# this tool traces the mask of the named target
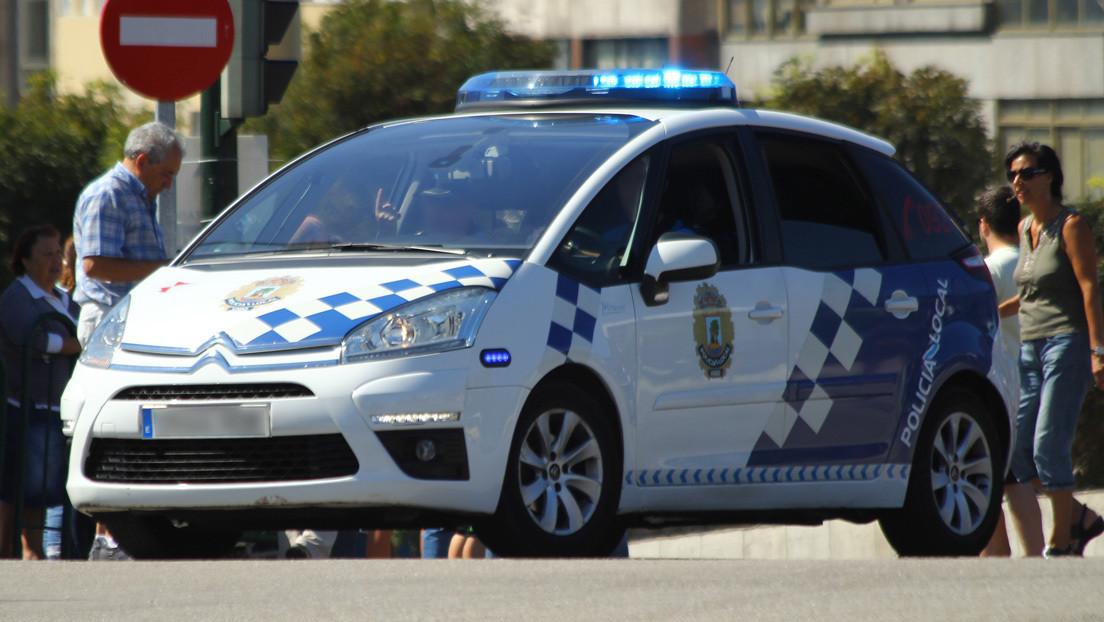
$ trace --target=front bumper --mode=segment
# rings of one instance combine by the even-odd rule
[[[454,515],[492,513],[497,505],[514,424],[528,392],[522,387],[467,388],[467,368],[475,355],[469,349],[407,358],[299,369],[231,373],[217,365],[204,365],[187,374],[137,371],[140,366],[107,370],[78,366],[63,398],[62,416],[73,437],[67,490],[75,507],[88,513],[129,512],[247,512],[286,510],[289,516],[300,510],[326,508],[345,511],[396,508]],[[152,404],[179,404],[188,388],[247,386],[254,390],[275,385],[296,385],[307,391],[285,395],[251,394],[232,391],[188,397],[187,404],[228,404],[263,403],[269,406],[270,428],[265,438],[222,438],[158,439],[143,435],[142,407]],[[222,477],[203,479],[193,475],[152,477],[136,482],[134,473],[143,473],[142,452],[157,451],[174,443],[196,451],[222,444],[252,452],[253,462],[267,462],[269,466],[249,474],[250,481],[234,481],[234,459]],[[421,431],[428,438],[458,438],[465,455],[466,473],[413,472],[396,461],[396,449],[380,438],[418,439]],[[416,425],[373,424],[373,415],[454,411],[461,414],[457,422]],[[104,457],[104,448],[136,452],[120,476]],[[143,391],[120,393],[132,387],[180,387],[180,394]],[[320,469],[302,454],[338,463],[336,470]],[[147,470],[155,472],[166,465],[152,461]],[[339,459],[344,444],[352,461]],[[188,473],[205,469],[201,464]]]

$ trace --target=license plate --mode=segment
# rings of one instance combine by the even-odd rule
[[[140,423],[143,438],[165,439],[170,438],[217,438],[270,437],[270,404],[259,403],[234,405],[148,405],[140,407]]]

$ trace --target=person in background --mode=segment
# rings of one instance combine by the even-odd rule
[[[60,559],[62,555],[62,536],[63,514],[69,507],[68,502],[64,504],[47,508],[46,512],[45,527],[43,538],[43,546],[47,559],[54,560]],[[75,264],[76,258],[73,238],[70,234],[62,246],[62,269],[61,276],[55,286],[71,297],[75,283]],[[74,520],[85,515],[73,512]],[[74,525],[74,531],[78,527]]]
[[[24,347],[30,327],[45,313],[60,313],[76,323],[78,308],[66,292],[55,286],[62,273],[62,253],[59,233],[51,224],[27,228],[16,241],[10,268],[18,278],[0,295],[0,355],[8,371],[6,432],[4,452],[3,477],[0,481],[0,559],[11,558],[14,506],[19,486],[18,471],[23,466],[24,505],[22,543],[24,560],[43,559],[42,507],[61,505],[64,499],[66,444],[60,420],[60,397],[73,369],[74,358],[82,347],[61,321],[47,320],[39,326],[31,341],[34,351],[27,377],[23,377]],[[30,397],[25,464],[18,464],[23,434],[22,405],[24,382],[29,383]]]
[[[1019,295],[999,305],[1004,318],[1018,311],[1020,326],[1020,399],[1012,467],[1017,482],[1039,487],[1051,502],[1054,523],[1043,555],[1047,557],[1082,555],[1087,542],[1104,531],[1104,519],[1073,499],[1072,443],[1084,397],[1093,385],[1104,388],[1104,321],[1097,278],[1097,257],[1091,228],[1079,213],[1061,204],[1063,176],[1058,156],[1050,146],[1024,142],[1013,147],[1005,158],[1007,176],[1020,203],[1031,212],[1019,224],[1020,250],[1013,278]],[[1039,512],[1037,499],[1030,511]]]
[[[448,553],[448,559],[482,559],[486,557],[486,548],[476,536],[473,529],[469,526],[465,525],[456,528],[450,542]]]
[[[312,529],[295,529],[287,530],[282,534],[288,543],[283,555],[286,559],[325,559],[329,558],[338,534],[338,531],[316,531]]]
[[[76,262],[76,250],[73,236],[69,235],[63,245],[62,258],[62,274],[57,284],[58,288],[66,292],[71,296],[75,287],[76,270],[75,266]]]
[[[77,258],[74,299],[80,306],[78,337],[82,345],[86,345],[103,317],[139,281],[167,263],[163,232],[155,217],[155,198],[164,190],[170,188],[180,169],[184,153],[183,140],[174,130],[158,122],[151,122],[134,129],[125,142],[123,160],[84,188],[77,201],[73,224],[73,235]],[[98,525],[89,559],[116,560],[129,559],[102,525]]]
[[[103,175],[86,186],[79,197],[74,215],[73,234],[77,258],[74,298],[81,307],[78,336],[84,344],[106,313],[139,281],[167,263],[163,232],[155,217],[155,198],[164,190],[170,188],[180,168],[184,152],[182,138],[172,129],[157,121],[138,127],[129,134],[124,149],[124,159]]]
[[[455,529],[437,528],[426,528],[421,531],[421,559],[444,559],[448,558],[452,539],[455,534]]]
[[[988,254],[985,260],[994,284],[998,303],[1014,298],[1017,294],[1013,276],[1018,257],[1018,225],[1020,218],[1021,207],[1010,186],[999,186],[986,191],[979,200],[977,208],[979,234],[986,247]],[[1030,486],[1018,484],[1011,472],[1005,482],[1004,496],[1024,549],[1029,556],[1042,554],[1043,546],[1040,516],[1035,502],[1035,512],[1031,510],[1035,492]],[[1019,324],[1017,316],[1001,317],[999,336],[1011,369],[1017,369],[1020,349]],[[1011,550],[1003,511],[1001,512],[992,538],[981,555],[986,557],[1011,556]],[[1013,400],[1019,400],[1019,375],[1012,379]]]

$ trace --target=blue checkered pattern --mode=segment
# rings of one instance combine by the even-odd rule
[[[626,485],[643,487],[668,486],[732,485],[768,483],[789,483],[843,481],[870,481],[879,479],[908,481],[909,464],[872,465],[868,464],[846,464],[845,465],[811,466],[711,468],[707,469],[669,469],[628,471],[625,476]]]
[[[783,447],[799,417],[815,433],[819,433],[833,405],[833,400],[819,383],[822,370],[832,367],[850,370],[854,364],[864,339],[847,320],[857,311],[870,309],[877,304],[882,282],[882,274],[875,269],[858,269],[825,274],[818,307],[788,380],[789,386],[798,386],[800,397],[775,410],[765,427],[763,435],[769,438],[776,447]]]
[[[573,362],[585,361],[593,341],[601,299],[601,291],[581,284],[563,275],[557,275],[556,290],[553,302],[553,312],[546,346],[552,351]]]
[[[78,199],[73,220],[74,245],[78,259],[76,267],[76,285],[73,297],[80,305],[91,301],[111,306],[118,302],[138,281],[107,282],[88,278],[83,269],[83,257],[99,256],[140,260],[162,260],[166,258],[164,247],[163,231],[156,221],[154,201],[146,200],[147,190],[137,178],[120,163],[84,188]]]
[[[373,316],[431,294],[465,286],[480,286],[499,290],[520,264],[519,260],[485,259],[461,264],[450,268],[412,274],[409,278],[339,292],[317,299],[299,302],[258,314],[236,325],[226,333],[236,344],[245,348],[267,348],[292,344],[299,347],[326,345],[338,342],[355,326]]]

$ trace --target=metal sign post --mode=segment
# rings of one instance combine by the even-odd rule
[[[157,204],[157,217],[164,233],[164,239],[166,254],[171,258],[180,252],[177,228],[177,189],[175,185],[163,191],[158,195]],[[175,129],[176,125],[176,102],[159,101],[156,107],[155,120]]]

